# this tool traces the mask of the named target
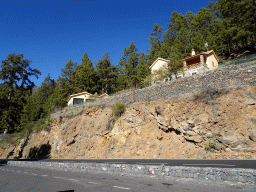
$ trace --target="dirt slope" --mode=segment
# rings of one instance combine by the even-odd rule
[[[33,133],[21,141],[19,145],[13,151],[12,157],[18,156],[22,158],[35,157],[45,157],[48,155],[52,158],[208,158],[219,158],[223,159],[230,158],[256,158],[256,86],[242,89],[234,89],[217,93],[213,91],[203,92],[192,100],[180,101],[158,101],[144,104],[138,103],[132,104],[127,107],[125,113],[116,121],[111,108],[94,108],[83,112],[79,115],[71,118],[63,118],[57,119],[52,127],[50,132],[43,131],[39,133]],[[11,149],[4,151],[0,151],[2,158],[6,157]]]

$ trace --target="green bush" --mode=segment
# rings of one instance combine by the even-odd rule
[[[205,146],[205,150],[208,151],[214,152],[215,150],[220,151],[222,148],[222,144],[218,142],[215,138],[209,138],[209,139],[206,145]]]
[[[114,114],[116,118],[120,117],[125,111],[126,107],[126,105],[122,103],[116,103],[116,104],[112,106],[112,109]]]

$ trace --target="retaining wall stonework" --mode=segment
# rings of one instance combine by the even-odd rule
[[[8,161],[8,165],[22,167],[35,167],[51,169],[64,170],[71,170],[77,172],[82,172],[93,171],[110,173],[112,172],[121,174],[136,175],[152,175],[174,177],[187,178],[191,178],[195,180],[201,180],[224,181],[245,183],[256,185],[256,169],[245,169],[223,168],[201,167],[194,167],[172,166],[166,166],[163,164],[158,166],[148,165],[126,164],[115,164],[93,163],[68,163],[54,162],[32,161]]]
[[[127,104],[139,102],[141,103],[162,100],[181,100],[190,99],[194,95],[207,88],[212,89],[224,89],[237,88],[246,86],[251,85],[256,85],[256,61],[252,61],[244,64],[220,67],[214,70],[192,76],[188,76],[183,78],[177,79],[173,79],[168,82],[163,82],[159,84],[141,89],[139,89],[112,96],[95,101],[93,104],[98,105],[111,106],[118,102]],[[51,118],[57,118],[62,115],[63,117],[63,113],[66,109],[65,107],[63,110],[55,114],[51,114]],[[85,103],[84,105],[80,105],[69,107],[69,110],[81,109],[83,106],[90,105]]]

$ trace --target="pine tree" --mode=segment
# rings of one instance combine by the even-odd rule
[[[148,41],[150,44],[150,51],[148,56],[147,56],[149,64],[147,65],[151,65],[160,55],[161,44],[162,40],[161,40],[163,32],[163,28],[157,24],[154,24],[152,31],[150,34]]]
[[[131,42],[130,46],[129,47],[124,49],[124,53],[119,63],[120,65],[123,69],[124,73],[126,77],[127,86],[129,86],[125,88],[127,88],[133,86],[137,86],[138,81],[137,80],[137,75],[138,57],[138,52],[137,54],[138,49],[135,46],[134,42]]]
[[[82,59],[82,63],[78,65],[76,69],[77,71],[77,72],[72,80],[71,89],[72,87],[72,93],[76,93],[78,92],[85,91],[93,94],[94,93],[97,91],[97,77],[96,72],[93,66],[91,61],[88,56],[86,52],[85,52]]]
[[[116,83],[116,67],[115,67],[111,65],[111,60],[109,55],[108,52],[105,52],[102,56],[102,57],[96,65],[97,70],[98,80],[99,89],[101,93],[106,93],[110,94],[114,92],[116,89],[115,85]]]
[[[31,95],[27,95],[26,99],[27,101],[25,105],[24,106],[21,117],[21,127],[26,129],[26,125],[33,121],[35,121],[41,118],[43,118],[47,117],[53,109],[52,107],[54,104],[52,95],[53,95],[56,84],[55,80],[51,79],[50,74],[48,74],[45,78],[38,90],[37,92]]]
[[[57,84],[54,90],[53,102],[57,108],[62,108],[66,106],[67,105],[67,101],[66,100],[71,94],[80,92],[80,89],[74,85],[73,81],[74,77],[77,73],[78,70],[77,69],[78,66],[76,62],[75,63],[70,60],[69,60],[61,70],[61,77],[59,76],[57,80]]]
[[[146,86],[144,85],[143,85],[143,81],[149,74],[149,69],[147,65],[146,57],[143,52],[140,54],[138,68],[137,78],[140,85]]]
[[[28,78],[33,75],[37,77],[41,73],[39,70],[29,67],[31,61],[23,58],[23,54],[17,54],[12,53],[7,56],[7,59],[2,61],[1,69],[0,74],[0,78],[3,82],[2,86],[2,90],[0,90],[4,92],[4,97],[6,97],[4,101],[4,105],[6,111],[3,116],[0,117],[1,119],[0,121],[1,123],[5,122],[4,126],[7,126],[8,132],[18,131],[20,123],[20,116],[23,109],[24,102],[26,104],[26,98],[25,100],[27,94],[32,94],[32,90],[35,84]],[[21,84],[18,82],[21,81]]]

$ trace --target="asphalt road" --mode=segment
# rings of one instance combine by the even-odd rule
[[[158,165],[163,164],[167,166],[179,166],[200,167],[210,167],[231,168],[241,168],[256,169],[256,160],[250,160],[252,159],[246,160],[220,160],[198,159],[47,159],[45,160],[39,160],[41,161],[45,161],[70,162],[83,163],[87,162],[102,163],[110,163],[115,164],[113,163],[124,164],[132,164],[153,165]],[[24,161],[28,161],[26,160],[21,160]]]
[[[45,169],[16,167],[8,165],[0,165],[0,192],[66,192],[120,192],[125,191],[140,192],[166,192],[164,191],[173,192],[183,192],[187,191],[200,192],[229,192],[252,191],[240,186],[231,185],[227,183],[218,183],[210,181],[195,181],[187,179],[175,179],[165,180],[140,177],[122,176],[99,173],[79,173]]]

